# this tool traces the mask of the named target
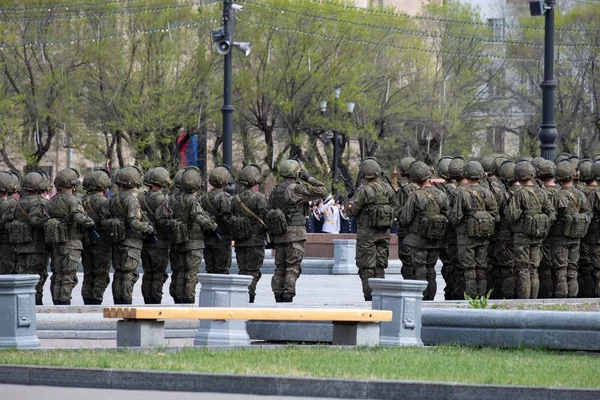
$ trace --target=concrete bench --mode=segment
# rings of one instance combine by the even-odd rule
[[[164,319],[229,320],[298,321],[332,321],[334,326],[333,335],[333,345],[379,346],[380,322],[387,322],[392,320],[392,311],[382,310],[353,309],[315,308],[251,308],[205,307],[194,308],[186,307],[110,307],[104,309],[104,318],[119,318],[117,325],[117,347],[139,347],[160,346],[164,345]],[[246,331],[247,342],[237,342],[237,345],[250,345],[249,338]],[[201,344],[211,345],[210,341]]]

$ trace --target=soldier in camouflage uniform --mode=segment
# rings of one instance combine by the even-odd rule
[[[171,279],[170,292],[176,304],[194,304],[196,287],[198,282],[198,274],[203,255],[205,233],[217,231],[218,225],[210,219],[210,215],[201,207],[201,199],[197,192],[201,187],[202,179],[200,170],[195,167],[187,167],[181,177],[181,188],[182,192],[178,194],[177,198],[172,205],[173,218],[185,227],[187,234],[187,240],[177,243],[177,263],[171,267],[173,271]]]
[[[464,293],[459,293],[459,288],[464,286],[464,277],[461,271],[458,251],[457,236],[457,232],[455,227],[451,223],[448,228],[447,237],[447,251],[449,264],[446,272],[448,279],[445,278],[447,285],[450,280],[453,285],[445,287],[445,300],[464,300]],[[449,206],[451,211],[454,206],[460,185],[464,183],[463,176],[466,163],[462,157],[454,157],[448,165],[448,175],[452,182],[444,186],[449,199]]]
[[[238,175],[237,179],[237,183],[241,189],[239,193],[235,196],[232,202],[232,212],[234,216],[239,217],[247,218],[251,225],[252,235],[247,239],[235,241],[235,247],[236,257],[240,275],[249,275],[253,277],[252,281],[248,287],[249,293],[249,302],[254,303],[256,292],[256,286],[261,276],[261,268],[263,264],[265,253],[265,243],[266,227],[263,221],[266,214],[271,208],[270,204],[267,198],[257,190],[261,180],[261,171],[259,166],[255,164],[250,164],[242,169]]]
[[[142,293],[145,304],[161,304],[163,292],[163,286],[169,276],[166,271],[169,263],[169,238],[168,225],[169,217],[168,212],[169,208],[165,191],[169,189],[171,183],[169,171],[161,166],[148,170],[144,176],[144,185],[150,188],[143,196],[140,201],[142,210],[145,214],[149,223],[154,229],[156,233],[155,237],[146,238],[143,243],[141,258],[143,270],[142,283]]]
[[[398,218],[410,194],[420,187],[415,183],[410,181],[409,176],[409,170],[411,163],[416,160],[412,157],[406,157],[401,159],[400,164],[400,173],[401,179],[399,183],[399,188],[396,194],[397,198],[396,203],[397,205],[396,214]],[[397,236],[398,256],[401,262],[401,272],[404,279],[415,279],[409,275],[413,270],[410,264],[411,258],[408,247],[403,244],[404,239],[407,233],[406,229],[399,224],[398,223]]]
[[[296,292],[296,282],[301,273],[301,263],[304,258],[306,237],[305,218],[308,212],[308,202],[323,198],[328,194],[324,184],[306,172],[301,170],[300,164],[295,160],[290,159],[282,162],[279,167],[279,175],[283,178],[271,192],[269,199],[272,207],[282,210],[286,217],[288,226],[286,232],[280,235],[273,235],[273,240],[275,255],[275,269],[271,284],[276,302],[292,302]]]
[[[515,165],[512,161],[505,161],[500,168],[500,177],[506,185],[506,190],[497,191],[495,195],[496,202],[498,206],[500,219],[496,225],[495,243],[494,247],[490,247],[491,251],[495,253],[492,276],[494,280],[494,286],[495,298],[502,299],[511,299],[515,298],[514,246],[514,237],[511,225],[508,218],[508,203],[514,194],[519,188],[519,184],[515,179],[514,173]]]
[[[17,200],[13,199],[12,195],[18,192],[20,188],[20,180],[18,175],[12,171],[2,171],[0,174],[0,274],[14,274],[17,272],[16,265],[16,255],[15,246],[10,242],[9,238],[8,223],[13,220],[13,216],[8,212],[9,218],[4,221],[4,209],[13,211]]]
[[[82,240],[87,228],[91,228],[95,225],[93,219],[87,215],[79,198],[73,194],[79,185],[79,172],[71,168],[67,168],[58,172],[54,181],[55,186],[58,192],[46,205],[46,211],[50,218],[45,224],[45,237],[47,242],[53,245],[53,273],[51,277],[52,285],[52,298],[55,305],[71,305],[72,291],[78,282],[77,273],[83,247]]]
[[[492,193],[479,185],[479,180],[484,178],[484,169],[478,161],[471,161],[466,164],[463,175],[467,179],[467,183],[460,186],[449,219],[456,228],[459,265],[459,269],[463,275],[464,283],[460,282],[457,287],[457,295],[463,294],[471,297],[480,296],[485,296],[487,287],[488,262],[487,257],[489,238],[493,235],[495,224],[499,219],[497,204]]]
[[[110,281],[109,275],[112,257],[112,246],[106,242],[102,223],[108,216],[108,207],[109,201],[106,195],[107,191],[111,184],[110,173],[102,169],[89,172],[83,179],[83,188],[87,191],[82,200],[82,204],[88,216],[94,220],[96,231],[100,237],[95,238],[89,234],[84,236],[82,256],[83,272],[82,296],[84,304],[95,305],[102,304],[104,293]]]
[[[541,250],[542,257],[538,268],[539,284],[539,289],[537,298],[551,298],[553,294],[552,261],[552,253],[550,240],[549,236],[544,239]],[[555,178],[556,167],[553,161],[548,160],[544,160],[538,163],[538,167],[536,168],[537,178],[534,182],[538,183],[539,187],[546,191],[551,203],[554,205],[554,198],[561,187],[556,183]]]
[[[175,204],[178,200],[178,198],[182,191],[181,188],[181,178],[185,169],[179,169],[175,174],[173,180],[173,187],[167,205],[171,204]],[[170,244],[169,255],[169,262],[171,271],[180,270],[177,266],[178,255],[177,250],[177,245],[172,240]],[[171,297],[175,298],[175,293],[171,289],[172,286],[170,286],[170,293]],[[169,205],[168,211],[171,218],[172,216],[172,210]],[[173,275],[170,279],[173,280]]]
[[[348,205],[347,212],[356,217],[357,227],[357,238],[356,263],[362,283],[364,297],[366,301],[372,301],[372,290],[368,282],[368,278],[385,278],[385,270],[388,265],[390,230],[394,217],[394,213],[398,208],[397,199],[393,189],[389,184],[381,182],[377,179],[381,174],[381,168],[377,160],[373,158],[365,158],[359,168],[359,172],[367,182],[357,188],[351,202]]]
[[[202,197],[202,208],[210,214],[212,219],[219,226],[218,231],[219,235],[209,235],[205,237],[204,259],[206,266],[206,272],[213,274],[229,274],[232,258],[232,254],[231,243],[232,239],[227,224],[228,220],[231,216],[231,206],[232,196],[223,189],[226,185],[230,184],[231,176],[228,165],[221,165],[214,168],[209,174],[208,181],[213,186],[212,190]]]
[[[578,265],[580,240],[587,232],[590,219],[590,206],[584,194],[574,186],[573,182],[576,172],[572,162],[562,161],[556,167],[556,179],[561,183],[561,188],[552,199],[556,215],[556,219],[550,230],[547,242],[550,252],[550,258],[552,262],[553,298],[577,297],[579,291],[578,282]]]
[[[17,262],[17,274],[36,274],[40,276],[40,280],[36,286],[36,305],[42,305],[43,295],[43,288],[48,276],[48,254],[44,236],[44,225],[48,218],[44,208],[48,201],[42,195],[52,184],[47,174],[43,171],[36,171],[27,174],[22,181],[21,197],[12,210],[13,220],[9,225],[10,241],[16,244]]]
[[[433,300],[437,290],[435,265],[437,261],[439,250],[444,246],[442,242],[445,236],[448,224],[449,203],[446,194],[430,185],[431,171],[425,163],[418,161],[412,163],[410,167],[410,177],[412,181],[420,185],[420,189],[411,193],[399,217],[399,224],[408,228],[408,233],[404,241],[411,255],[412,279],[421,280],[427,280],[428,284],[427,288],[424,292],[424,300]]]
[[[544,226],[548,227],[555,219],[554,208],[545,191],[537,187],[533,181],[536,172],[534,167],[528,161],[519,161],[515,167],[515,179],[519,181],[521,189],[515,192],[509,202],[509,222],[513,225],[514,239],[516,290],[516,297],[522,299],[537,298],[539,287],[538,269],[541,258],[541,243],[548,232],[544,232]]]
[[[592,171],[593,162],[589,159],[582,159],[579,164],[578,169],[580,181],[585,185],[582,190],[588,201],[590,209],[591,224],[585,237],[581,239],[578,275],[579,297],[586,298],[594,297],[593,270],[593,266],[591,260],[590,247],[597,243],[599,231],[597,221],[600,214],[599,187]]]
[[[119,186],[119,191],[109,199],[109,211],[111,218],[119,221],[125,229],[124,239],[113,244],[112,256],[114,272],[112,288],[114,304],[131,304],[133,288],[139,277],[138,269],[140,262],[144,236],[153,234],[154,228],[146,222],[143,216],[140,203],[134,190],[142,185],[143,173],[138,167],[128,166],[118,171],[114,179],[115,184]]]
[[[600,189],[595,189],[593,195],[587,197],[594,214],[585,240],[587,245],[591,264],[592,264],[592,275],[593,297],[600,297]],[[592,166],[592,175],[595,181],[600,182],[600,161],[595,161]]]

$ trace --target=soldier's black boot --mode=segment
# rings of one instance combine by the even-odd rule
[[[95,299],[90,298],[86,297],[83,297],[84,306],[85,305],[91,305],[95,304],[94,301]]]
[[[255,295],[249,295],[249,303],[254,303],[255,299]]]
[[[43,305],[42,296],[36,294],[36,305]]]
[[[191,297],[193,298],[184,298],[182,301],[183,304],[195,304],[195,298]]]
[[[150,304],[161,304],[162,300],[162,297],[153,297],[149,300],[151,301]]]
[[[285,295],[285,294],[281,296],[281,302],[293,302],[293,296],[291,295]]]
[[[148,305],[149,304],[153,304],[152,302],[152,298],[148,297],[144,297],[144,304]]]
[[[178,298],[173,298],[175,304],[182,304],[182,299]]]
[[[113,302],[116,306],[117,305],[123,304],[123,299],[116,297],[113,298]]]
[[[64,300],[66,301],[62,301],[62,305],[71,305],[71,300]]]
[[[364,295],[365,301],[372,301],[372,295]]]
[[[132,303],[132,299],[127,300],[123,299],[121,300],[123,301],[119,304],[127,305],[131,305]]]
[[[275,297],[275,301],[278,303],[283,302],[282,297],[282,295],[279,295],[275,294],[274,297]]]
[[[90,299],[90,303],[88,304],[95,305],[100,305],[102,304],[102,300],[100,299]]]

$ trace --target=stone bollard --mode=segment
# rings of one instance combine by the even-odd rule
[[[39,275],[0,275],[0,348],[37,348],[41,347],[40,341],[37,336],[36,329],[36,322],[35,287],[39,280]]]
[[[422,302],[423,292],[427,286],[427,281],[381,279],[377,278],[372,278],[368,280],[373,292],[372,308],[379,310],[392,310],[394,319],[390,322],[381,322],[380,339],[380,345],[401,346],[423,346],[421,335],[421,329],[422,325],[421,318]]]
[[[355,261],[356,251],[356,239],[333,239],[334,253],[334,264],[332,270],[332,275],[356,275],[358,271]]]
[[[236,275],[214,274],[199,274],[199,280],[201,284],[199,306],[202,307],[244,307],[248,306],[248,286],[252,280],[252,276]],[[200,320],[200,324],[194,340],[194,346],[246,346],[250,345],[250,341],[246,328],[246,320]]]

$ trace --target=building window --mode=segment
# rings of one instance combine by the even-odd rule
[[[505,39],[505,26],[506,28],[505,19],[503,18],[491,18],[489,19],[488,20],[488,24],[492,31],[493,35],[493,40],[496,41],[504,41]]]
[[[505,148],[504,150],[505,133],[504,129],[500,127],[489,127],[487,131],[487,143],[490,150],[495,153],[504,153]]]

